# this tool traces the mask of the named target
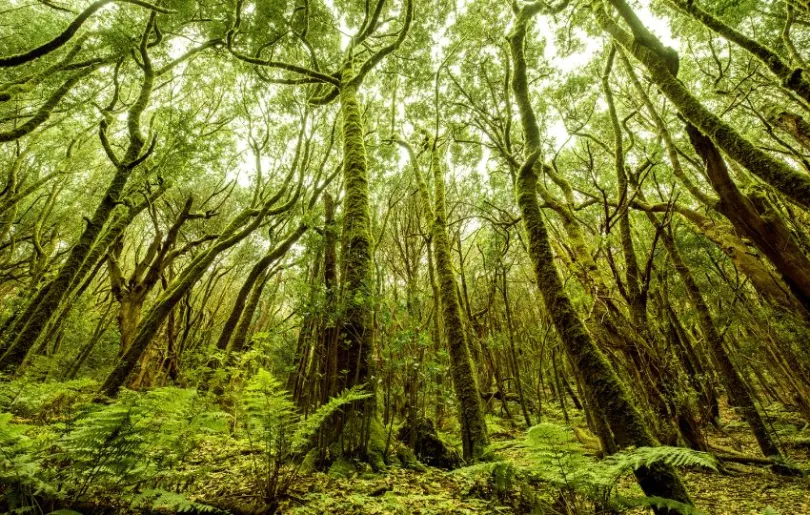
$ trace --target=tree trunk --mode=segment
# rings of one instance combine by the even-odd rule
[[[580,375],[589,393],[589,399],[598,403],[597,410],[606,418],[618,446],[656,446],[656,442],[630,398],[629,394],[602,352],[597,348],[575,311],[565,291],[555,264],[548,234],[537,199],[537,178],[535,166],[540,156],[540,131],[529,97],[527,71],[524,49],[528,20],[534,14],[522,8],[509,39],[513,62],[513,75],[512,88],[520,114],[524,135],[524,154],[526,160],[516,176],[516,195],[528,241],[528,248],[539,288],[549,314],[566,349],[572,364]],[[637,469],[635,474],[645,494],[664,497],[691,504],[691,500],[684,485],[672,467],[658,464]],[[659,514],[671,511],[658,509]]]
[[[338,380],[338,391],[363,384],[369,392],[374,392],[374,383],[370,380],[372,372],[372,337],[371,316],[372,288],[371,279],[372,250],[367,165],[364,138],[364,127],[357,98],[358,82],[354,80],[350,63],[344,70],[344,75],[340,91],[340,106],[343,128],[343,177],[345,192],[343,203],[342,264],[342,289],[343,317],[340,329],[337,370],[345,370],[346,374]],[[366,400],[355,402],[346,411],[336,436],[341,438],[345,450],[350,454],[365,455],[367,451],[368,429],[375,414],[376,400],[373,395]]]
[[[720,376],[726,387],[729,395],[739,407],[745,420],[751,428],[764,455],[768,457],[774,456],[781,457],[781,453],[756,408],[754,401],[748,388],[723,346],[723,338],[716,328],[708,307],[701,292],[688,267],[684,264],[673,238],[667,238],[663,240],[675,268],[684,284],[689,298],[697,313],[700,326],[713,357],[720,370]]]
[[[646,41],[640,41],[611,18],[604,8],[603,1],[592,2],[592,8],[598,23],[619,44],[643,63],[654,83],[675,106],[683,117],[698,128],[709,137],[730,157],[758,177],[775,188],[797,205],[810,210],[810,177],[793,169],[783,162],[774,158],[738,133],[718,116],[703,106],[700,102],[676,76],[677,70],[671,64],[673,55],[662,56],[663,45],[642,26],[637,22],[635,31],[640,28],[647,33]],[[627,18],[635,16],[624,0],[610,0],[611,4],[620,6],[619,12]]]

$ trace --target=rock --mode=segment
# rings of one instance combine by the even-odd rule
[[[459,467],[461,464],[461,459],[458,453],[443,442],[437,434],[433,424],[429,419],[421,419],[416,423],[415,432],[415,443],[413,447],[414,454],[423,463],[427,465],[447,470]],[[404,442],[408,442],[411,431],[410,425],[406,424],[399,429],[397,436],[400,441]]]

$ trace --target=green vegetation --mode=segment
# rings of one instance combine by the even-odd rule
[[[461,0],[449,3],[424,0],[0,0],[0,512],[17,514],[288,513],[741,514],[810,513],[810,75],[810,3],[806,0]]]

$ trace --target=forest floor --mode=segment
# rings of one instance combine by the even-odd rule
[[[493,450],[489,463],[448,471],[427,467],[417,470],[401,467],[395,455],[404,448],[391,440],[390,467],[374,473],[368,465],[337,460],[327,472],[285,473],[280,477],[292,479],[288,490],[282,494],[277,513],[302,515],[397,514],[594,514],[594,502],[606,484],[615,485],[613,501],[641,497],[641,491],[628,471],[618,481],[596,482],[593,477],[603,477],[609,459],[600,460],[598,440],[587,431],[582,413],[571,409],[569,424],[558,410],[546,404],[542,422],[527,433],[525,425],[488,414],[487,419]],[[31,437],[28,443],[43,441],[44,459],[24,459],[28,453],[6,462],[0,454],[0,513],[3,505],[5,468],[33,477],[38,466],[46,481],[38,483],[33,496],[40,500],[48,496],[62,500],[31,513],[48,513],[60,507],[85,515],[174,513],[183,505],[197,512],[213,513],[212,506],[240,515],[269,512],[260,494],[267,486],[267,455],[261,441],[233,437],[225,427],[205,433],[170,463],[140,472],[136,468],[151,461],[134,456],[100,465],[98,439],[103,444],[113,437],[96,438],[96,429],[113,415],[125,414],[124,421],[131,420],[133,403],[111,404],[95,418],[83,419],[65,415],[80,412],[98,388],[91,382],[65,396],[65,388],[56,389],[52,400],[26,409],[19,403],[13,420],[10,413],[0,418],[0,453],[4,453],[3,444],[24,433]],[[748,427],[727,406],[721,406],[722,420],[707,433],[709,447],[715,454],[737,457],[732,461],[722,460],[715,471],[704,467],[680,470],[698,512],[708,515],[810,515],[810,429],[797,414],[772,405],[765,408],[771,428],[792,465],[806,473],[801,478],[775,474],[763,459]],[[143,442],[160,450],[159,436],[167,430],[183,433],[181,426],[156,424],[155,433],[131,433],[125,444]],[[82,427],[93,429],[89,441],[80,440],[79,460],[67,461],[64,447]],[[63,481],[94,480],[99,484],[70,502]],[[199,400],[202,413],[217,414],[207,402],[184,390],[170,389],[154,398],[166,403],[168,395]],[[452,418],[439,436],[451,447],[455,447]],[[643,514],[650,510],[624,507],[611,513]],[[43,393],[32,392],[30,399],[49,398]],[[132,394],[127,399],[146,398],[153,394]],[[121,478],[143,478],[125,485]],[[544,430],[541,438],[534,438],[539,427]],[[211,419],[230,422],[234,417]]]
[[[569,512],[559,505],[559,491],[534,482],[530,487],[517,481],[503,487],[487,473],[469,474],[464,470],[446,471],[430,467],[422,472],[394,466],[379,474],[360,467],[355,471],[306,473],[296,480],[280,507],[279,513],[305,515],[326,513],[337,514],[521,514],[526,513],[563,514],[594,513],[592,504],[582,503],[579,511],[569,503]],[[779,515],[810,514],[810,478],[776,475],[765,465],[724,462],[720,472],[708,470],[685,470],[681,472],[699,513],[710,515]],[[805,471],[810,468],[810,438],[807,426],[794,414],[771,407],[769,411],[772,426],[793,463]],[[726,454],[755,458],[761,456],[755,441],[744,423],[727,415],[708,436],[710,447]],[[507,449],[502,456],[513,462],[520,462],[520,447],[513,448],[508,444],[525,438],[525,430],[496,417],[488,416],[493,442]],[[233,484],[233,469],[207,477],[206,498],[218,491],[227,496],[238,497]],[[621,480],[617,489],[624,495],[641,495],[631,475]],[[652,513],[648,510],[635,508],[622,513]],[[571,421],[574,427],[585,423],[576,415]]]

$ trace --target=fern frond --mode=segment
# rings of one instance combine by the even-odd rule
[[[629,470],[634,470],[657,463],[661,463],[676,467],[701,468],[706,468],[717,471],[717,461],[712,454],[681,447],[659,446],[657,447],[640,447],[633,450],[619,452],[608,457],[604,460],[613,470],[617,477]]]
[[[496,461],[484,462],[478,463],[464,467],[458,468],[451,471],[451,474],[461,475],[470,477],[474,477],[486,474],[492,473],[496,468],[504,466],[506,464],[511,466],[512,464],[507,460],[501,459]]]
[[[305,420],[299,423],[298,427],[292,437],[292,452],[296,453],[304,450],[313,437],[330,416],[344,406],[351,403],[369,398],[372,395],[364,390],[365,385],[358,385],[350,389],[345,390],[339,395],[331,399],[319,408]]]
[[[161,489],[147,489],[142,492],[131,499],[131,507],[135,509],[142,508],[147,508],[153,511],[170,511],[174,513],[182,513],[186,512],[197,513],[224,513],[223,511],[215,507],[202,503],[194,501],[182,494]]]

